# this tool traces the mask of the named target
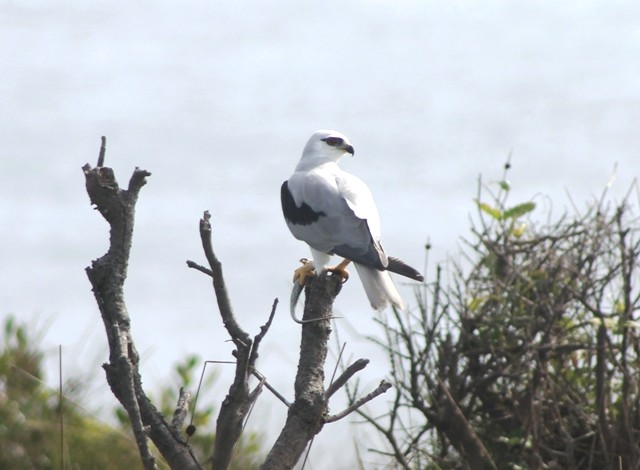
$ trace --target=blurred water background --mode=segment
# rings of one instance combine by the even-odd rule
[[[113,167],[121,185],[125,185],[135,165],[153,172],[139,200],[126,295],[146,385],[151,389],[166,381],[173,364],[192,352],[210,360],[229,360],[231,348],[218,315],[208,278],[185,267],[185,259],[202,260],[197,221],[206,208],[213,213],[214,245],[222,261],[234,308],[243,326],[254,334],[266,319],[275,296],[282,301],[271,331],[263,343],[259,368],[281,392],[292,398],[300,331],[286,312],[292,271],[308,248],[292,238],[282,220],[278,188],[291,172],[310,133],[321,127],[335,128],[350,136],[357,153],[342,166],[368,182],[379,205],[385,250],[418,267],[424,266],[426,240],[432,244],[428,271],[458,251],[460,237],[467,234],[479,173],[487,181],[497,180],[510,153],[513,203],[536,199],[541,221],[550,208],[557,217],[572,206],[568,193],[578,207],[598,197],[618,167],[609,195],[621,199],[637,175],[640,144],[640,3],[629,1],[355,1],[300,2],[269,0],[261,2],[143,1],[120,4],[104,1],[0,0],[0,312],[15,314],[46,330],[42,344],[50,356],[48,382],[56,388],[57,346],[62,344],[64,376],[84,376],[90,385],[84,396],[93,411],[113,407],[100,364],[107,359],[106,338],[84,268],[107,249],[107,225],[88,203],[81,166],[96,163],[101,134],[108,136],[106,165]],[[361,377],[365,388],[373,388],[388,370],[385,356],[365,338],[380,333],[358,280],[352,277],[337,300],[336,311],[345,318],[337,324],[349,358],[368,357],[373,360]],[[378,445],[373,437],[344,420],[318,436],[312,452],[313,468],[322,468],[337,435],[360,441],[366,459],[376,460],[365,448]],[[268,445],[284,423],[285,409],[264,392],[248,428],[269,428]],[[220,366],[218,383],[221,399],[232,371]],[[397,279],[408,305],[415,306],[412,287]],[[344,469],[354,462],[345,456]]]

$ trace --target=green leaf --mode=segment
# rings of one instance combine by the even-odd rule
[[[8,349],[8,345],[12,338],[14,330],[15,330],[15,319],[13,316],[9,316],[5,321],[4,328],[4,341],[7,346],[6,346]]]
[[[520,223],[513,227],[511,231],[511,235],[515,236],[516,238],[520,238],[526,231],[527,227],[527,223]]]
[[[504,212],[503,216],[506,220],[512,218],[514,219],[518,218],[534,210],[537,205],[533,202],[526,202],[517,205],[511,208]]]
[[[492,217],[497,220],[501,220],[503,218],[503,214],[500,210],[493,207],[485,203],[475,200],[475,201],[478,206],[480,210],[486,213]]]
[[[589,323],[593,324],[595,326],[603,326],[607,329],[612,330],[615,325],[615,323],[613,319],[609,318],[602,318],[604,319],[597,318],[593,318],[589,320]]]
[[[500,188],[505,191],[509,191],[510,189],[510,184],[507,180],[503,180],[499,182],[499,184]]]
[[[633,320],[629,320],[625,322],[625,326],[629,328],[631,328],[640,329],[640,322]]]
[[[486,296],[483,296],[479,297],[474,297],[468,301],[468,307],[471,312],[476,312],[486,300]]]

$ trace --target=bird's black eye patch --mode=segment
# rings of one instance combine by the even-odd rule
[[[337,137],[329,137],[322,139],[322,140],[326,142],[329,146],[336,147],[343,144],[344,142],[343,138]]]

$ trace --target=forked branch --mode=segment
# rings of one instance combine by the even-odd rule
[[[156,409],[144,392],[138,367],[139,359],[131,331],[131,323],[125,302],[123,288],[126,277],[133,232],[136,201],[140,190],[146,183],[149,172],[136,168],[126,190],[120,189],[111,168],[103,167],[105,155],[106,142],[103,136],[98,167],[92,168],[88,163],[83,167],[87,192],[91,202],[110,224],[110,243],[108,253],[93,261],[86,269],[104,324],[109,346],[109,362],[103,365],[110,388],[128,414],[144,467],[149,470],[157,468],[156,461],[149,448],[148,441],[149,437],[172,468],[193,469],[201,468],[189,448],[176,430]]]
[[[234,380],[230,387],[227,395],[221,406],[217,421],[212,468],[216,470],[229,468],[232,460],[234,450],[243,430],[249,411],[260,393],[262,386],[266,384],[266,380],[261,377],[259,385],[251,392],[249,388],[249,381],[250,375],[255,375],[255,364],[258,358],[258,346],[267,333],[276,312],[277,300],[275,300],[267,321],[253,340],[242,328],[234,315],[223,275],[222,266],[213,249],[211,238],[211,216],[206,210],[199,225],[203,249],[209,265],[210,269],[205,268],[191,261],[187,261],[187,265],[192,268],[211,276],[214,290],[220,314],[224,325],[236,348],[233,354],[236,359],[236,367]]]

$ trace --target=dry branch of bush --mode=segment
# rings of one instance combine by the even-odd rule
[[[640,319],[640,287],[638,283],[640,252],[640,226],[627,199],[614,207],[599,203],[584,214],[565,218],[549,226],[531,226],[519,233],[512,220],[493,218],[481,212],[481,222],[468,244],[467,259],[473,263],[471,269],[458,268],[447,286],[439,277],[427,287],[426,301],[417,312],[396,313],[395,322],[383,325],[385,338],[379,341],[388,351],[398,396],[392,405],[386,423],[375,422],[402,468],[483,468],[517,466],[521,468],[637,468],[640,464]],[[452,419],[452,400],[465,419]],[[487,452],[478,454],[478,440]]]

